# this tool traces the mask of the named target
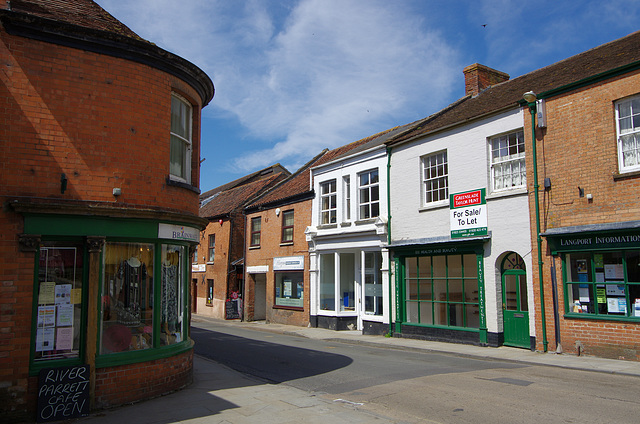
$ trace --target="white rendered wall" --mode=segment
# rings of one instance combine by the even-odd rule
[[[488,229],[492,238],[485,244],[484,273],[487,330],[493,333],[502,332],[502,301],[500,271],[501,260],[506,252],[515,251],[525,260],[527,274],[530,328],[530,334],[534,336],[534,312],[529,209],[526,188],[492,194],[490,187],[490,157],[489,138],[498,135],[523,129],[524,117],[521,107],[464,126],[392,148],[390,184],[391,217],[390,224],[392,244],[419,244],[429,239],[450,237],[450,213],[448,200],[433,206],[422,207],[421,156],[447,150],[449,194],[485,188],[487,196]],[[528,172],[527,178],[532,178],[532,172]]]

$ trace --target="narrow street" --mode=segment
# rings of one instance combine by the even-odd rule
[[[351,344],[254,330],[246,327],[206,321],[193,323],[192,336],[196,343],[196,354],[211,359],[243,373],[274,383],[294,387],[327,399],[365,405],[368,410],[401,422],[451,422],[462,423],[483,422],[522,423],[545,422],[637,423],[637,393],[640,388],[640,378],[499,360],[478,359],[448,354]]]

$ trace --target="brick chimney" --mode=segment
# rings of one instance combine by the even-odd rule
[[[477,63],[475,63],[464,68],[463,72],[465,76],[465,95],[476,96],[483,90],[489,87],[505,81],[509,80],[509,75],[507,74]]]

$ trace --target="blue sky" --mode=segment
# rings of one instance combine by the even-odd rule
[[[390,128],[417,120],[439,110],[464,95],[463,68],[476,62],[507,73],[513,78],[637,31],[640,20],[640,0],[579,1],[551,0],[525,1],[515,0],[96,0],[100,5],[142,37],[202,68],[213,80],[216,90],[215,98],[203,111],[202,121],[201,188],[203,192],[275,163],[280,163],[293,172],[323,149],[337,147]]]

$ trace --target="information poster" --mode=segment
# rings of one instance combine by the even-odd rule
[[[73,347],[73,327],[61,327],[57,328],[56,335],[56,350],[71,350]]]
[[[78,288],[71,290],[71,303],[74,304],[80,304],[82,301],[82,289]]]
[[[71,294],[72,284],[59,284],[55,286],[55,304],[66,304],[71,303]]]
[[[54,303],[55,299],[55,292],[56,282],[42,282],[40,284],[38,302],[41,305]]]
[[[73,326],[73,322],[74,304],[62,304],[57,306],[57,326],[62,327],[69,326]]]
[[[41,328],[42,327],[51,327],[55,326],[56,309],[56,305],[51,305],[47,306],[39,306],[38,308],[37,327]]]
[[[50,351],[54,349],[55,328],[38,328],[36,332],[36,343],[35,350],[38,352]]]

